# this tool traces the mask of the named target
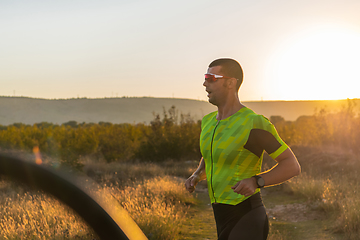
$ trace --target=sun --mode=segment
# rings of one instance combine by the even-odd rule
[[[272,57],[266,71],[266,77],[270,78],[272,91],[277,95],[279,100],[324,100],[335,99],[360,98],[360,31],[333,25],[331,26],[318,26],[299,33],[292,37],[282,44]]]

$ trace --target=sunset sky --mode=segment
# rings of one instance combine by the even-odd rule
[[[179,1],[159,0],[75,0],[50,1],[0,0],[0,96],[24,96],[42,98],[64,98],[83,97],[94,98],[131,96],[174,97],[207,100],[202,82],[208,65],[215,58],[228,57],[238,60],[243,67],[245,76],[240,95],[241,101],[331,99],[360,98],[360,0],[226,0],[220,1],[206,0],[183,0]]]

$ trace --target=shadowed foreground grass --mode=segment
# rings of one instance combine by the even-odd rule
[[[165,175],[166,167],[162,168],[149,164],[130,166],[128,163],[126,167],[110,168],[104,165],[103,169],[97,167],[97,174],[103,177],[96,178],[100,186],[94,186],[94,191],[110,193],[130,214],[149,239],[180,239],[181,225],[186,219],[189,206],[196,203],[196,199],[190,194],[186,192],[183,186],[183,180]],[[2,207],[0,211],[0,239],[99,239],[80,217],[70,209],[51,196],[39,191],[35,191],[6,180],[0,180],[0,203]],[[122,174],[115,174],[114,170],[126,170],[127,177],[124,181]]]
[[[97,182],[99,188],[108,192],[127,210],[149,239],[216,239],[211,209],[206,201],[207,197],[205,192],[200,199],[186,192],[183,185],[184,178],[188,177],[197,166],[197,162],[169,162],[161,164],[141,163],[132,164],[128,163],[112,163],[108,164],[88,161],[82,171]],[[349,153],[343,152],[334,152],[302,147],[292,147],[302,167],[302,174],[283,185],[275,187],[292,196],[290,201],[300,201],[325,216],[324,228],[314,224],[310,221],[296,224],[284,221],[271,221],[269,240],[310,239],[308,235],[315,236],[319,239],[339,239],[332,236],[343,236],[347,239],[356,240],[360,233],[360,190],[358,186],[360,163],[359,158]],[[0,180],[0,239],[99,239],[90,228],[75,214],[68,207],[64,206],[55,199],[41,192],[33,191],[5,180]],[[275,195],[274,203],[279,204],[279,196]],[[269,167],[266,158],[264,162],[265,168]]]
[[[32,191],[8,181],[1,180],[0,185],[0,203],[2,207],[0,209],[0,239],[92,239],[97,238],[91,229],[85,224],[81,218],[74,213],[71,209],[64,205],[54,198],[41,192]]]

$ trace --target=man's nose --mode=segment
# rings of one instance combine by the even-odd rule
[[[204,79],[203,86],[207,87],[206,86],[207,81],[205,80]]]

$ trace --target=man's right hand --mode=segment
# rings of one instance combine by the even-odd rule
[[[191,193],[194,192],[195,188],[195,187],[200,180],[200,176],[198,174],[194,174],[190,176],[185,182],[185,186],[187,190]]]

